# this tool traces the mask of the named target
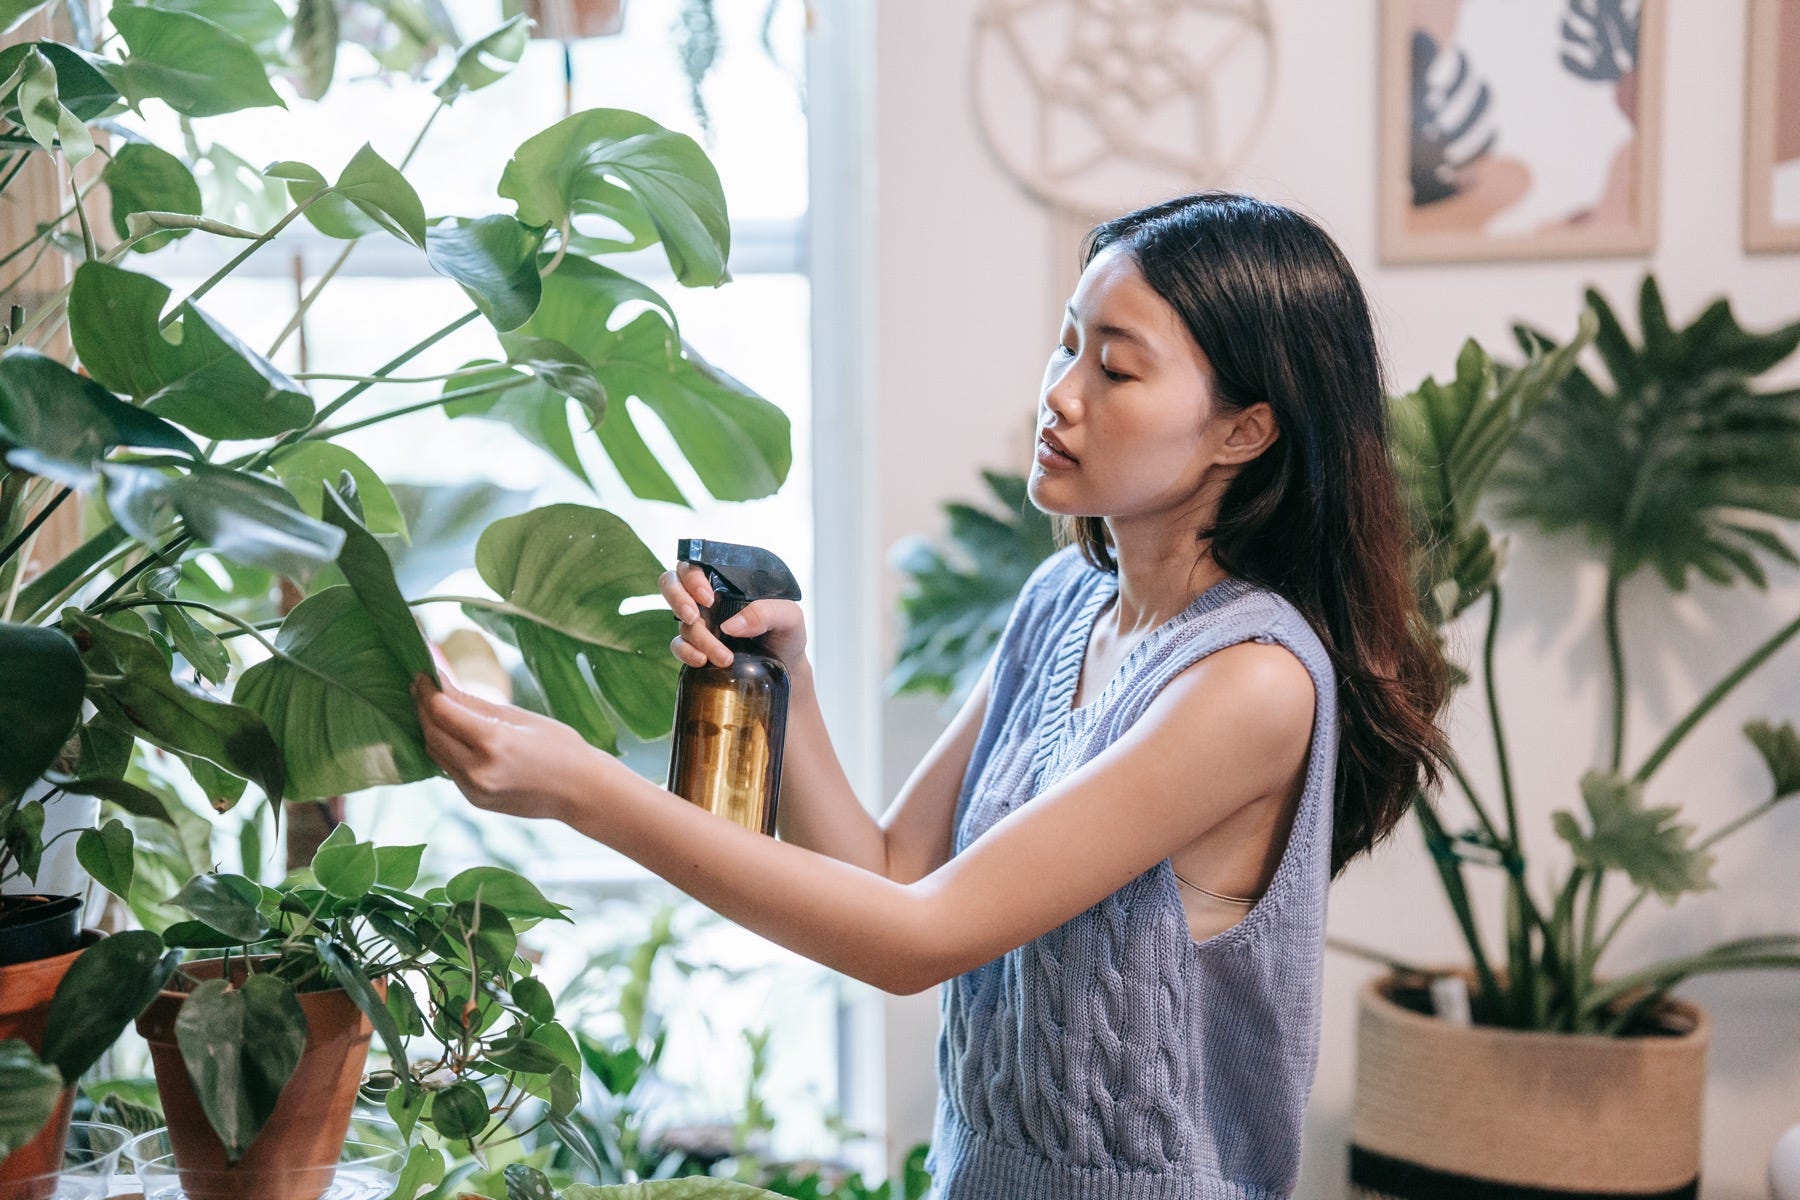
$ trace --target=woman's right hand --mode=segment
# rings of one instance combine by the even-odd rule
[[[688,666],[729,665],[733,653],[709,631],[699,609],[712,606],[714,596],[704,568],[691,563],[681,563],[658,578],[661,594],[681,623],[680,633],[670,642],[673,654]],[[762,599],[753,602],[720,628],[728,635],[738,637],[761,637],[771,653],[790,667],[804,659],[807,640],[802,611],[797,602],[784,599]]]

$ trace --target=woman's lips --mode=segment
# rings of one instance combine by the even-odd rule
[[[1077,464],[1076,460],[1058,450],[1041,436],[1036,445],[1036,461],[1047,469],[1054,470],[1073,469]]]

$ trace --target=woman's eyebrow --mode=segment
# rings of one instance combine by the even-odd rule
[[[1113,324],[1102,324],[1094,327],[1093,332],[1101,336],[1109,336],[1132,342],[1154,356],[1154,349],[1144,336],[1133,330]],[[1065,312],[1079,323],[1080,319],[1071,304],[1065,306]]]

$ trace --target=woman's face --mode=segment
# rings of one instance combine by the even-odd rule
[[[1028,490],[1032,500],[1043,511],[1075,516],[1131,517],[1192,512],[1203,479],[1218,457],[1219,423],[1214,418],[1212,368],[1173,307],[1148,284],[1130,253],[1115,244],[1098,254],[1083,272],[1062,321],[1059,343],[1051,350],[1038,408],[1038,438]],[[1071,459],[1056,453],[1046,439],[1066,450]]]

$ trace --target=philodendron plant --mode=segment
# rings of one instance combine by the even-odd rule
[[[382,1098],[404,1138],[429,1129],[437,1143],[476,1150],[516,1126],[547,1123],[562,1132],[579,1099],[580,1052],[570,1032],[557,1022],[552,994],[519,951],[519,935],[543,920],[567,920],[566,911],[517,873],[486,866],[464,870],[441,887],[414,891],[424,845],[380,846],[356,840],[347,825],[339,825],[317,852],[309,871],[275,888],[237,874],[196,875],[173,901],[191,917],[163,931],[169,945],[249,959],[252,977],[231,986],[222,975],[192,985],[176,1025],[178,1045],[203,1109],[231,1159],[241,1155],[268,1120],[308,1038],[299,994],[341,988],[369,1019],[389,1065],[371,1075],[368,1088]],[[418,1179],[442,1174],[445,1160],[430,1146],[418,1146],[408,1167]],[[589,1153],[585,1139],[575,1133],[566,1140],[579,1154]]]
[[[434,775],[406,685],[414,671],[436,674],[410,608],[451,602],[518,649],[550,712],[614,753],[620,726],[647,740],[670,730],[678,665],[666,652],[667,614],[620,611],[630,598],[654,595],[662,563],[615,513],[567,503],[507,516],[484,530],[474,562],[492,595],[402,596],[380,541],[408,536],[392,490],[336,437],[355,428],[443,415],[507,422],[586,483],[578,446],[592,439],[636,497],[688,502],[624,404],[632,396],[658,418],[712,497],[741,501],[774,493],[791,465],[789,421],[778,408],[705,362],[681,337],[673,309],[654,289],[605,265],[607,256],[660,245],[681,285],[703,288],[727,283],[730,228],[717,172],[695,142],[626,109],[584,110],[522,141],[496,184],[510,211],[481,216],[429,215],[405,171],[436,115],[504,76],[525,51],[528,27],[516,17],[440,62],[414,39],[437,104],[397,161],[366,145],[335,171],[283,157],[280,145],[259,146],[261,170],[205,135],[203,118],[262,105],[286,105],[328,83],[336,22],[291,19],[274,0],[120,3],[100,22],[77,21],[75,42],[21,42],[0,52],[0,190],[34,159],[107,160],[72,196],[69,210],[0,255],[0,265],[53,252],[76,260],[68,286],[28,305],[5,296],[0,383],[0,815],[27,860],[35,805],[61,791],[99,795],[152,819],[167,812],[159,796],[124,784],[137,742],[160,748],[222,812],[252,788],[271,802],[324,798]],[[365,238],[392,239],[467,297],[467,312],[370,362],[290,375],[273,360],[354,249]],[[258,350],[204,303],[243,261],[301,220],[344,245],[270,346]],[[418,383],[408,363],[463,330],[492,349],[448,373],[433,400],[356,415],[390,383]],[[240,242],[243,250],[183,297],[157,276],[154,253],[178,238]],[[83,541],[32,576],[25,570],[45,519],[78,493],[88,498]],[[154,104],[181,115],[184,144],[157,146],[132,119]],[[0,15],[10,27],[42,4],[9,0]],[[73,355],[51,353],[66,326]]]
[[[1671,326],[1653,276],[1639,290],[1640,343],[1633,344],[1608,302],[1591,289],[1577,338],[1564,345],[1521,324],[1514,333],[1531,360],[1521,369],[1499,369],[1473,341],[1463,347],[1452,382],[1427,381],[1392,407],[1394,441],[1420,538],[1418,581],[1428,616],[1441,626],[1484,599],[1488,604],[1481,673],[1499,778],[1499,811],[1454,762],[1451,771],[1476,823],[1453,831],[1422,797],[1413,805],[1471,955],[1476,985],[1470,1012],[1477,1023],[1561,1032],[1630,1035],[1654,1029],[1653,1012],[1673,987],[1693,975],[1727,970],[1800,967],[1800,932],[1783,931],[1733,940],[1606,979],[1600,958],[1633,912],[1652,893],[1670,905],[1684,894],[1711,889],[1712,846],[1800,793],[1800,741],[1792,722],[1750,721],[1743,732],[1770,772],[1769,794],[1703,837],[1680,819],[1679,805],[1648,805],[1645,790],[1675,748],[1733,689],[1800,632],[1798,616],[1755,643],[1633,767],[1625,762],[1626,673],[1621,633],[1620,586],[1646,566],[1677,592],[1695,571],[1716,584],[1767,583],[1758,555],[1797,563],[1775,522],[1800,517],[1800,390],[1758,391],[1754,381],[1800,345],[1800,322],[1762,335],[1744,331],[1720,299],[1684,328]],[[1602,621],[1612,699],[1609,759],[1579,780],[1580,809],[1557,810],[1551,823],[1574,859],[1561,881],[1540,897],[1529,885],[1508,749],[1497,699],[1495,649],[1501,606],[1504,550],[1476,509],[1490,482],[1499,496],[1499,517],[1550,533],[1579,530],[1607,567]],[[1465,871],[1499,869],[1506,880],[1505,971],[1497,971],[1478,931]],[[1609,877],[1623,882],[1629,897],[1602,926],[1602,890]],[[1605,384],[1577,364],[1590,339],[1606,370]],[[1428,972],[1377,954],[1396,968]]]

